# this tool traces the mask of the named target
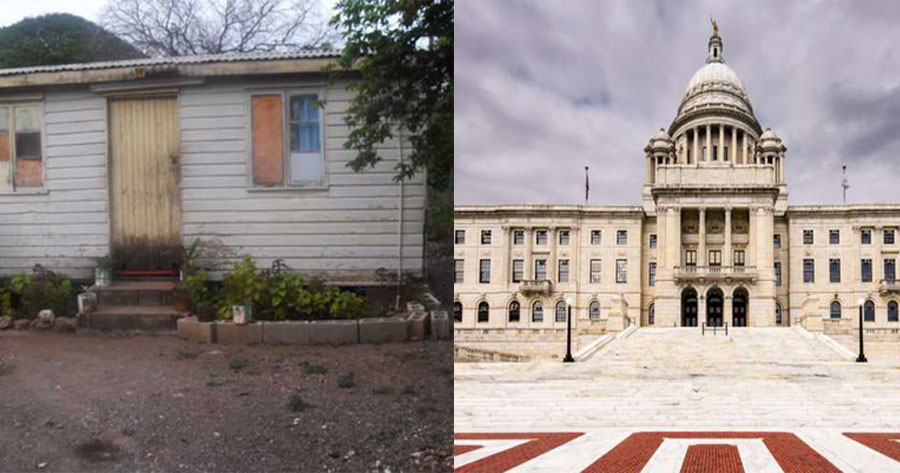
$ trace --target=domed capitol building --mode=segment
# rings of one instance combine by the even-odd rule
[[[596,334],[621,331],[631,325],[658,327],[768,327],[800,325],[808,330],[838,333],[855,331],[861,304],[866,327],[878,332],[899,331],[900,286],[896,278],[900,205],[870,204],[815,206],[789,206],[784,170],[787,149],[775,131],[760,126],[742,80],[723,60],[723,42],[716,28],[709,41],[707,62],[691,77],[672,123],[651,137],[645,149],[646,175],[641,206],[511,205],[455,207],[455,333],[458,341],[564,340],[570,300],[574,334]]]

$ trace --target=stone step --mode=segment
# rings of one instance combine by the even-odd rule
[[[127,306],[167,306],[173,304],[172,291],[177,281],[172,280],[134,280],[132,281],[115,281],[111,286],[92,286],[89,290],[97,295],[98,307]]]
[[[173,306],[161,305],[151,306],[128,305],[124,306],[115,306],[101,307],[96,311],[82,316],[82,327],[103,331],[122,330],[163,331],[176,330],[177,319],[186,314],[177,312]]]

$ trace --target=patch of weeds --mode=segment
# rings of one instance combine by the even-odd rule
[[[407,395],[414,395],[417,393],[417,389],[415,385],[413,384],[406,384],[401,391],[402,394]]]
[[[328,368],[323,365],[310,364],[309,362],[304,361],[299,364],[302,369],[304,374],[310,374],[323,375],[328,373]]]
[[[390,444],[394,442],[400,435],[401,431],[397,426],[393,425],[382,429],[370,435],[369,438],[372,441],[383,444]]]
[[[97,439],[87,442],[83,443],[77,446],[74,450],[76,455],[79,457],[92,462],[114,461],[120,450],[114,444]]]
[[[222,386],[227,384],[223,381],[212,379],[206,381],[206,386],[212,388]]]
[[[201,354],[197,351],[187,350],[181,350],[181,349],[176,352],[175,357],[176,360],[192,360],[197,358]]]
[[[298,394],[292,394],[290,397],[287,405],[289,410],[293,412],[302,412],[315,406],[309,403],[305,400]]]
[[[249,366],[249,361],[245,358],[234,358],[229,363],[229,368],[235,371],[241,370]]]
[[[0,361],[0,376],[3,376],[9,374],[12,370],[11,366],[5,362],[4,361]]]
[[[337,383],[338,387],[345,389],[353,388],[355,385],[354,372],[349,372],[344,374],[339,377]]]
[[[375,395],[382,395],[389,394],[392,392],[392,388],[388,386],[378,386],[380,387],[376,387],[372,388],[371,393]]]

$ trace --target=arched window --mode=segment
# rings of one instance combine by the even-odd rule
[[[898,322],[898,303],[895,301],[890,301],[887,306],[887,316],[888,322]]]
[[[869,300],[864,303],[864,320],[868,322],[875,322],[875,306],[873,301]]]
[[[538,301],[533,304],[532,311],[532,322],[543,322],[543,310],[542,303]]]
[[[508,311],[509,322],[520,322],[520,304],[516,301],[512,301],[509,306],[509,313]]]
[[[648,309],[648,325],[654,325],[655,323],[655,305],[651,304]]]
[[[488,303],[483,301],[478,305],[477,316],[477,320],[479,323],[484,322],[489,322],[489,307]]]
[[[776,302],[776,326],[780,326],[784,324],[783,317],[783,310],[782,306],[780,302]]]
[[[461,303],[456,301],[453,305],[453,313],[454,321],[457,322],[462,322],[462,315],[463,307]]]
[[[566,309],[567,309],[565,301],[558,301],[556,305],[555,316],[555,322],[566,322]]]
[[[591,320],[599,320],[601,315],[600,310],[600,305],[598,301],[592,301],[589,307],[589,315]]]
[[[830,317],[833,319],[840,319],[842,311],[840,302],[836,301],[833,301],[830,306]]]

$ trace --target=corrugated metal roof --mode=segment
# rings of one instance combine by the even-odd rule
[[[19,68],[0,69],[0,76],[22,75],[26,74],[89,70],[131,67],[166,65],[184,65],[206,63],[281,60],[292,59],[339,57],[340,52],[329,50],[296,50],[298,51],[238,53],[211,54],[184,56],[137,59],[44,66],[38,66]]]

